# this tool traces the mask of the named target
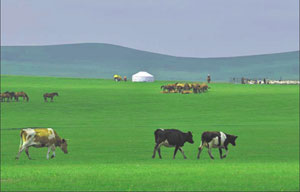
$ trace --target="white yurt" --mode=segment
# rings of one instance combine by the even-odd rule
[[[149,73],[144,71],[141,71],[137,73],[133,75],[132,76],[132,82],[153,82],[154,80],[154,76],[150,74]]]

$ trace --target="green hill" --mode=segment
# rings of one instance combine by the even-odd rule
[[[46,76],[69,77],[92,78],[111,78],[115,74],[125,75],[129,77],[133,74],[139,71],[146,71],[154,75],[157,80],[183,80],[204,81],[208,73],[211,74],[213,81],[228,81],[230,77],[236,77],[265,78],[277,79],[281,78],[286,79],[299,79],[299,51],[283,53],[250,56],[217,58],[192,58],[171,56],[148,52],[109,44],[91,43],[83,44],[54,45],[50,46],[1,46],[1,73],[9,75],[23,75]]]

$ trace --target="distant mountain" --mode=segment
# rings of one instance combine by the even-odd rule
[[[213,81],[227,81],[232,77],[268,78],[275,79],[299,79],[299,51],[272,54],[236,57],[214,58],[197,58],[177,57],[137,50],[120,46],[96,43],[85,43],[83,44],[51,45],[52,46],[1,46],[1,74],[18,75],[46,76],[69,77],[92,78],[111,78],[115,74],[125,75],[129,77],[133,74],[139,71],[146,71],[154,75],[155,79],[162,80],[180,80],[205,81],[207,74],[211,75]]]

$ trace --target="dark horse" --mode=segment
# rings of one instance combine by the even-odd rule
[[[46,93],[43,95],[45,103],[46,101],[47,103],[47,98],[51,98],[51,102],[53,102],[53,98],[54,96],[58,96],[58,93],[56,92],[52,93]]]
[[[28,95],[24,92],[23,91],[21,92],[16,92],[14,95],[16,101],[19,101],[19,97],[22,97],[24,102],[25,98],[28,103],[29,99]]]
[[[163,91],[168,90],[168,92],[173,91],[175,91],[175,86],[171,85],[164,85],[160,87],[162,88],[160,89],[163,89]]]
[[[14,98],[15,96],[15,92],[10,92],[6,91],[6,92],[0,94],[0,98],[1,102],[6,100],[4,99],[7,98],[7,102],[8,102]]]

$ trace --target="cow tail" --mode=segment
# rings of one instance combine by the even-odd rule
[[[205,141],[204,133],[203,135],[202,133],[201,139],[202,143]]]
[[[26,132],[22,130],[20,134],[20,143],[19,148],[21,148],[23,144],[24,140],[25,142],[25,137],[23,133]]]
[[[23,143],[22,137],[23,131],[21,131],[20,136],[20,142],[19,147],[20,149]]]

